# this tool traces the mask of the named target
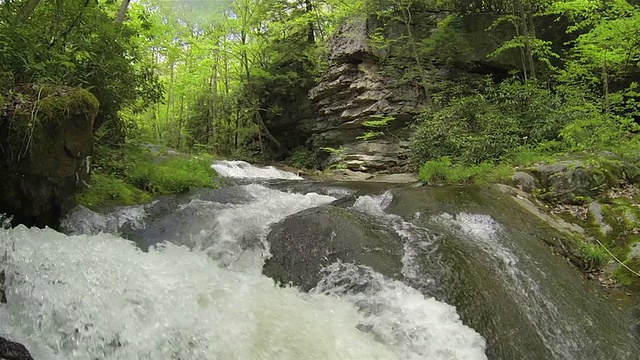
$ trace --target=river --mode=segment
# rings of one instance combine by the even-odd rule
[[[504,208],[484,212],[481,201],[464,199],[478,195],[473,188],[456,188],[451,200],[443,188],[431,191],[390,185],[309,182],[292,173],[272,168],[262,168],[239,162],[217,162],[213,167],[229,181],[221,190],[196,190],[189,194],[161,199],[145,205],[119,208],[102,214],[78,207],[63,222],[63,234],[50,229],[0,228],[0,247],[8,303],[0,306],[0,335],[28,346],[35,359],[154,359],[385,359],[473,360],[478,359],[640,359],[638,336],[632,332],[629,314],[633,307],[589,282],[547,246],[519,233],[540,234],[502,220],[520,214]],[[315,208],[337,208],[364,215],[373,226],[383,226],[401,241],[397,275],[385,276],[374,267],[341,258],[318,269],[319,281],[310,289],[302,289],[293,284],[278,285],[262,273],[265,262],[273,255],[268,238],[273,226]],[[361,291],[346,290],[345,284],[367,284]]]

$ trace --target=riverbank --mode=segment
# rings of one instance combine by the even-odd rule
[[[91,178],[86,184],[86,188],[75,196],[76,203],[92,209],[108,208],[124,205],[130,205],[148,203],[154,196],[182,193],[195,188],[215,188],[220,186],[216,173],[211,167],[214,158],[207,154],[185,154],[163,146],[149,145],[124,144],[117,147],[98,147],[95,152]]]

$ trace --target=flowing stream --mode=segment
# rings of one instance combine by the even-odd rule
[[[494,275],[502,278],[519,303],[525,303],[522,318],[541,340],[536,351],[551,359],[584,359],[585,348],[594,359],[638,359],[638,343],[626,338],[603,344],[620,348],[608,358],[586,346],[586,340],[602,345],[601,340],[581,331],[582,324],[565,319],[567,309],[545,294],[536,276],[526,274],[520,263],[529,261],[500,241],[501,226],[490,215],[438,211],[428,216],[412,210],[404,216],[387,213],[395,195],[381,186],[373,190],[348,184],[308,183],[295,174],[272,168],[259,168],[243,162],[217,162],[213,166],[220,175],[236,180],[219,190],[199,190],[183,196],[160,199],[148,205],[118,208],[101,214],[80,206],[63,221],[63,234],[50,229],[0,228],[0,255],[6,276],[5,287],[8,303],[0,305],[0,336],[25,344],[38,360],[77,359],[184,359],[390,359],[469,360],[493,358],[518,359],[487,347],[508,346],[509,336],[496,339],[481,335],[472,317],[462,317],[446,280],[445,263],[433,260],[440,239],[447,236],[470,239],[500,270]],[[310,292],[304,292],[293,286],[279,286],[261,272],[266,259],[271,255],[267,235],[274,224],[303,210],[340,203],[350,211],[366,213],[396,233],[402,241],[401,269],[397,278],[384,276],[371,266],[358,265],[344,258],[319,269],[322,278]],[[598,323],[598,314],[582,314],[593,323]],[[557,326],[539,320],[551,316]],[[429,227],[442,230],[440,236],[430,232]],[[610,316],[608,308],[603,310],[603,316]]]

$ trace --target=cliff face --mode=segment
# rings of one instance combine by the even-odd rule
[[[13,224],[24,224],[28,226],[47,226],[56,227],[62,215],[72,204],[73,195],[89,176],[90,156],[93,146],[93,124],[98,108],[98,101],[86,90],[74,88],[33,88],[20,90],[22,96],[8,97],[5,101],[0,116],[0,190],[0,213],[13,217]]]
[[[317,85],[309,91],[309,99],[315,109],[312,116],[299,121],[297,127],[298,131],[308,137],[308,146],[320,153],[321,166],[325,168],[334,164],[340,164],[352,170],[370,172],[395,172],[405,170],[408,163],[409,144],[412,131],[408,125],[425,109],[426,103],[423,92],[416,83],[400,79],[403,75],[402,64],[386,65],[382,60],[397,51],[398,42],[385,51],[372,47],[370,37],[380,26],[374,18],[360,18],[346,21],[338,32],[328,43],[329,67]],[[472,78],[484,75],[492,75],[498,80],[507,77],[509,72],[522,67],[522,60],[517,52],[505,52],[496,57],[488,58],[500,45],[514,36],[514,28],[506,23],[500,24],[491,32],[485,31],[498,16],[494,14],[473,14],[459,17],[457,23],[458,36],[465,43],[460,45],[468,49],[467,59],[459,59],[459,65],[439,66],[439,54],[437,48],[432,59],[425,59],[430,65],[429,75],[434,77],[434,84],[444,79],[454,79],[460,76]],[[437,23],[447,17],[448,13],[429,13],[416,20],[415,31],[419,39],[427,38],[437,29]],[[566,41],[562,25],[548,18],[539,24],[537,31],[540,38],[561,44]],[[400,39],[405,29],[402,24],[388,25],[383,30],[387,39]],[[386,127],[378,129],[368,128],[362,124],[366,121],[386,117],[394,118]],[[371,130],[382,131],[382,135],[366,140],[359,137]],[[458,46],[455,39],[445,39],[446,46]],[[327,152],[322,148],[338,149]]]
[[[333,153],[325,158],[322,165],[325,167],[340,161],[352,170],[367,171],[392,171],[406,165],[406,160],[410,133],[406,128],[406,123],[421,111],[423,103],[418,89],[410,86],[397,86],[394,79],[385,78],[378,60],[380,53],[369,45],[370,22],[365,19],[356,19],[346,23],[329,43],[330,63],[328,70],[318,85],[309,92],[309,96],[316,109],[315,117],[308,121],[305,130],[312,134],[310,139],[311,145],[314,149],[329,148],[340,149],[340,155]],[[365,121],[388,116],[396,118],[383,130],[384,134],[370,140],[357,139],[370,129],[363,125]]]

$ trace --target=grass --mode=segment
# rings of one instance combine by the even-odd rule
[[[506,164],[496,164],[488,162],[484,162],[480,164],[467,166],[459,164],[454,164],[449,157],[442,157],[441,159],[428,161],[422,166],[419,172],[419,178],[426,183],[442,182],[450,184],[505,182],[509,180],[513,174],[513,168]]]
[[[93,167],[91,179],[86,189],[77,194],[75,200],[79,204],[93,209],[113,205],[130,205],[148,202],[156,195],[182,193],[194,188],[213,188],[219,186],[214,169],[210,168],[214,157],[205,154],[197,155],[169,155],[165,152],[153,155],[149,150],[130,144],[118,148],[98,147],[95,153],[96,161]]]
[[[609,262],[610,257],[606,250],[602,246],[598,245],[594,245],[586,242],[581,242],[579,245],[581,253],[581,256],[584,262],[585,270],[590,270],[599,269]]]

